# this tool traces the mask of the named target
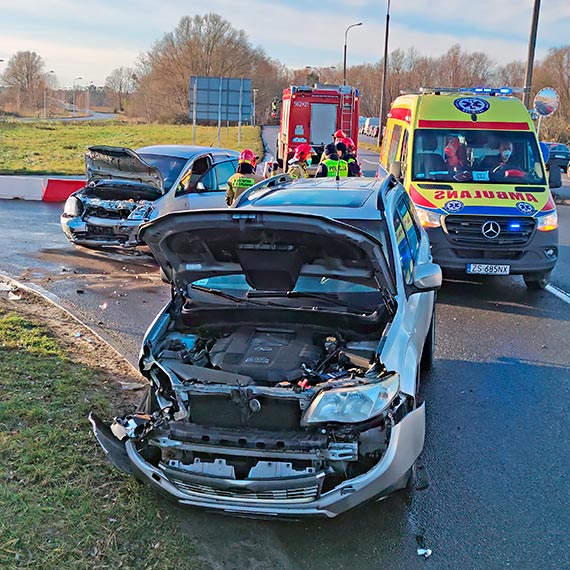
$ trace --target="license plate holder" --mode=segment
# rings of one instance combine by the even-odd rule
[[[466,272],[469,274],[494,275],[510,275],[510,265],[505,265],[483,264],[474,263],[472,264],[467,264]]]

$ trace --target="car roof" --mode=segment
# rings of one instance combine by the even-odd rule
[[[252,188],[241,196],[236,205],[236,209],[244,210],[249,208],[262,209],[270,209],[275,208],[282,211],[299,212],[329,217],[335,219],[348,219],[377,220],[381,218],[384,206],[382,195],[399,184],[393,176],[387,176],[383,178],[353,177],[343,178],[337,181],[333,178],[313,178],[282,182],[273,187]]]
[[[230,149],[192,145],[155,145],[139,148],[135,151],[139,154],[149,154],[189,159],[197,155],[209,153],[226,154],[231,157],[236,157],[240,154]]]

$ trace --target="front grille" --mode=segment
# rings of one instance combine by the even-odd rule
[[[525,252],[520,250],[508,250],[500,249],[502,250],[484,249],[468,249],[458,248],[452,250],[458,258],[469,260],[477,259],[494,260],[506,260],[515,261],[521,259]]]
[[[527,244],[532,236],[535,226],[534,218],[518,217],[449,215],[444,218],[444,227],[450,242],[454,244],[475,247],[482,247],[487,248],[492,247],[519,246]],[[493,239],[489,239],[482,233],[483,227],[487,222],[496,222],[500,229],[499,235]]]
[[[309,502],[315,500],[319,494],[319,484],[289,489],[278,489],[253,492],[239,489],[220,489],[207,485],[187,482],[174,478],[170,475],[169,479],[177,488],[184,492],[200,496],[201,498],[233,500],[234,501],[243,501],[293,503]]]
[[[295,399],[275,398],[259,395],[256,399],[262,404],[259,412],[252,414],[244,414],[241,407],[233,401],[231,395],[190,395],[189,400],[190,411],[193,423],[205,426],[230,427],[241,427],[245,425],[254,428],[266,430],[294,431],[299,429],[301,417],[301,412],[299,401]]]

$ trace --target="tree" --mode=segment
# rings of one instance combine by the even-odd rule
[[[129,96],[136,90],[137,84],[137,76],[133,68],[127,67],[119,67],[121,68],[114,69],[105,81],[105,89],[112,93],[116,98],[117,105],[116,106],[118,111],[123,111],[128,102]]]
[[[45,62],[36,52],[26,51],[20,51],[11,57],[2,76],[3,81],[11,88],[17,92],[17,110],[19,113],[22,108],[38,112],[40,107],[43,103],[43,88],[50,83],[49,73],[45,72]]]

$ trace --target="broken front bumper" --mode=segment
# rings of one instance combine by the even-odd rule
[[[298,476],[286,473],[278,477],[258,479],[232,479],[223,476],[223,464],[219,477],[209,474],[185,473],[178,469],[165,467],[158,469],[146,461],[137,450],[133,441],[120,442],[115,437],[108,426],[91,414],[90,418],[96,437],[113,464],[127,473],[131,473],[182,505],[189,505],[236,515],[257,517],[294,518],[311,516],[334,517],[368,501],[386,496],[398,488],[399,481],[409,472],[422,450],[425,434],[425,409],[423,405],[408,414],[392,428],[389,445],[380,461],[366,473],[343,482],[330,491],[321,493],[320,489],[325,472],[308,473]]]
[[[60,219],[62,229],[69,240],[76,244],[91,247],[111,246],[120,247],[134,247],[141,244],[137,238],[138,231],[140,226],[144,220],[137,220],[89,217],[84,220],[80,217],[67,217],[62,215]]]

